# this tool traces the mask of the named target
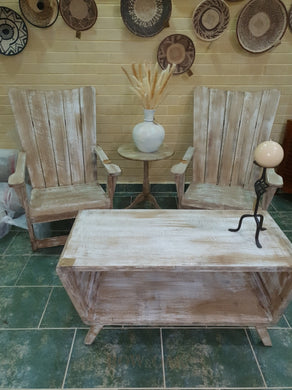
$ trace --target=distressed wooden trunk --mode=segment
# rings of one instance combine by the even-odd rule
[[[256,227],[253,218],[245,221],[240,231],[236,233],[227,230],[236,226],[240,215],[244,212],[236,211],[138,210],[88,210],[79,213],[57,267],[57,272],[76,309],[84,322],[91,327],[85,340],[86,344],[91,344],[103,325],[213,325],[256,326],[265,345],[272,345],[265,327],[277,322],[291,299],[292,285],[292,245],[268,213],[264,213],[264,225],[267,229],[260,237],[263,248],[259,249],[255,244],[254,238]]]

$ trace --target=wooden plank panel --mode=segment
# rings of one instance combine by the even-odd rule
[[[71,171],[72,184],[79,184],[84,183],[84,178],[85,174],[84,169],[83,155],[82,134],[82,128],[80,108],[80,101],[79,90],[75,89],[71,90],[67,90],[63,91],[63,98],[64,112],[66,124],[66,128],[69,152],[69,155]]]
[[[193,271],[185,273],[179,271],[173,272],[153,272],[148,271],[140,272],[78,272],[73,269],[70,273],[59,267],[58,273],[83,321],[88,324],[97,322],[107,325],[124,325],[128,324],[143,325],[189,325],[193,324],[216,325],[238,325],[263,324],[268,323],[271,319],[268,312],[261,306],[256,294],[251,287],[249,274],[241,273],[197,273]]]
[[[96,178],[96,171],[94,171],[94,166],[93,161],[95,158],[93,148],[96,144],[96,108],[95,89],[92,87],[86,87],[81,89],[80,98],[81,121],[82,125],[83,154],[84,158],[85,182],[93,182]]]
[[[64,115],[63,104],[62,91],[45,91],[49,112],[51,128],[52,141],[54,149],[56,164],[56,173],[57,181],[59,185],[70,185],[72,181],[71,176],[70,162],[68,150],[68,143],[67,138],[66,125]]]
[[[237,143],[239,127],[240,127],[240,123],[242,106],[244,97],[244,92],[237,91],[231,92],[230,90],[227,94],[226,110],[224,136],[222,147],[220,166],[220,176],[218,182],[219,185],[230,185],[231,183],[233,169],[233,165]]]
[[[271,132],[275,116],[278,106],[280,95],[279,90],[265,90],[262,94],[261,104],[258,111],[257,130],[254,137],[251,151],[255,149],[258,144],[262,142],[270,139]],[[249,160],[249,164],[247,170],[246,168],[245,186],[251,187],[255,181],[259,176],[259,169],[252,169],[253,154],[251,155]]]
[[[33,124],[33,133],[35,138],[42,170],[38,173],[41,174],[42,173],[46,187],[53,187],[58,185],[56,169],[55,157],[50,129],[50,125],[48,114],[48,110],[44,93],[39,91],[28,91],[28,98]]]
[[[193,145],[195,148],[193,163],[193,178],[194,182],[201,182],[205,180],[205,175],[206,155],[207,145],[208,123],[209,101],[209,92],[208,88],[204,87],[196,87],[194,91],[193,119]]]
[[[258,116],[258,109],[260,105],[261,99],[261,92],[251,93],[246,91],[244,99],[241,115],[241,119],[237,143],[236,151],[233,168],[232,181],[232,185],[244,185],[247,166],[249,158],[251,158],[250,153],[250,146],[253,142]]]
[[[226,91],[220,90],[210,89],[209,113],[208,118],[208,137],[206,155],[206,161],[205,182],[210,183],[217,184],[218,180],[218,173],[219,169],[221,152],[223,136],[224,136],[224,122],[226,106]]]
[[[266,231],[261,233],[261,250],[257,247],[254,240],[255,228],[254,218],[247,219],[239,233],[234,233],[227,230],[237,226],[239,218],[243,212],[236,210],[202,210],[196,211],[180,210],[179,214],[176,210],[89,210],[79,213],[70,237],[60,258],[75,258],[74,268],[82,270],[129,270],[162,269],[176,270],[179,262],[180,269],[190,269],[195,267],[199,271],[216,270],[227,271],[248,271],[267,270],[272,271],[289,270],[292,266],[292,246],[288,239],[268,213],[264,212]],[[141,251],[141,247],[147,248],[147,251]]]
[[[42,174],[42,167],[39,154],[39,150],[34,135],[34,125],[32,121],[31,116],[28,98],[27,94],[25,90],[9,89],[9,95],[10,99],[14,113],[20,140],[22,148],[27,154],[27,158],[28,170],[31,182],[33,187],[41,188],[45,188],[45,183],[44,178]]]

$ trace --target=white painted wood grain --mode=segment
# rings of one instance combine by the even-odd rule
[[[292,266],[292,249],[291,244],[268,213],[265,212],[264,226],[268,229],[259,235],[263,248],[259,249],[255,244],[254,238],[256,226],[253,218],[247,218],[239,232],[235,233],[227,231],[231,228],[236,228],[240,216],[245,212],[225,210],[220,211],[160,210],[113,210],[109,211],[99,210],[89,210],[81,212],[78,216],[68,241],[63,251],[61,259],[75,259],[74,268],[78,269],[111,270],[179,269],[214,270],[241,270],[245,271],[268,270],[290,270]]]

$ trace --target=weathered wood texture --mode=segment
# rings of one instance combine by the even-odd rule
[[[49,28],[39,29],[27,23],[29,38],[25,51],[16,56],[0,56],[0,142],[2,148],[17,148],[14,122],[8,99],[8,90],[11,86],[38,89],[59,89],[91,85],[96,87],[98,112],[97,118],[98,138],[104,149],[123,170],[122,182],[141,182],[143,175],[139,167],[119,156],[117,150],[122,143],[131,142],[131,134],[133,127],[143,119],[143,109],[136,95],[130,90],[128,81],[121,69],[122,64],[128,71],[132,63],[156,62],[158,45],[168,35],[178,33],[184,34],[193,40],[196,51],[195,61],[192,67],[193,77],[184,74],[173,77],[170,81],[167,95],[155,113],[156,120],[164,126],[166,134],[165,141],[177,152],[170,160],[160,161],[151,171],[150,182],[155,183],[173,182],[173,177],[170,172],[171,165],[179,162],[188,145],[192,143],[192,97],[194,87],[200,85],[233,90],[245,90],[256,91],[269,88],[278,88],[281,92],[280,103],[272,133],[272,139],[278,141],[282,139],[287,119],[291,119],[292,105],[292,33],[288,28],[279,45],[265,53],[257,55],[249,53],[242,49],[237,41],[235,28],[238,16],[247,1],[227,1],[230,12],[230,21],[224,34],[212,43],[200,40],[194,32],[192,21],[193,12],[202,0],[173,0],[169,26],[153,37],[149,38],[138,37],[131,33],[124,24],[120,12],[120,2],[116,0],[97,0],[98,16],[96,23],[90,30],[82,32],[81,39],[76,39],[75,32],[67,26],[60,14],[55,24]],[[5,5],[19,12],[19,0],[5,0]],[[282,0],[289,10],[292,0]],[[191,179],[191,172],[187,171],[187,181]],[[103,174],[100,179],[106,180]]]
[[[258,144],[270,138],[271,131],[278,106],[280,95],[278,90],[266,90],[255,92],[230,91],[204,87],[196,87],[194,91],[193,146],[193,168],[192,181],[184,195],[184,177],[187,166],[191,159],[189,155],[191,149],[187,152],[188,156],[183,158],[182,162],[172,168],[172,172],[175,176],[180,208],[196,208],[243,209],[252,207],[254,195],[253,184],[260,176],[260,168],[253,163],[253,152]],[[270,192],[274,194],[277,184],[282,181],[277,180],[268,190],[268,195],[263,203],[263,208],[266,209],[272,198]]]
[[[74,218],[79,210],[93,208],[111,208],[117,175],[121,172],[119,167],[109,162],[108,158],[101,148],[96,146],[96,113],[95,90],[92,86],[78,89],[57,91],[26,90],[11,89],[9,93],[23,152],[20,153],[16,171],[9,179],[9,185],[14,187],[18,194],[25,209],[33,249],[46,245],[50,246],[64,243],[64,239],[45,240],[41,242],[35,238],[33,224],[37,222],[46,222],[70,218]],[[104,191],[97,181],[96,153],[106,168],[110,177],[108,194]],[[32,187],[31,196],[27,196],[24,182],[26,166]]]
[[[90,344],[99,330],[106,324],[188,325],[192,324],[258,326],[260,331],[268,325],[277,321],[291,299],[292,283],[292,245],[269,215],[265,212],[265,230],[261,237],[263,249],[257,248],[254,241],[255,224],[253,220],[246,222],[243,229],[237,233],[228,232],[228,228],[236,226],[241,212],[235,211],[139,210],[90,210],[79,213],[59,261],[57,271],[65,288],[83,321],[92,327],[85,342]]]

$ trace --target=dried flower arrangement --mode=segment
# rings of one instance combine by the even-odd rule
[[[162,71],[159,76],[158,68],[158,64],[156,62],[153,72],[152,71],[150,64],[138,64],[136,69],[136,64],[132,64],[132,76],[122,67],[122,69],[126,75],[131,85],[131,88],[136,94],[140,99],[143,105],[144,109],[156,109],[158,105],[159,105],[165,94],[166,87],[175,69],[176,65],[172,64],[173,65],[168,64],[167,68]]]

